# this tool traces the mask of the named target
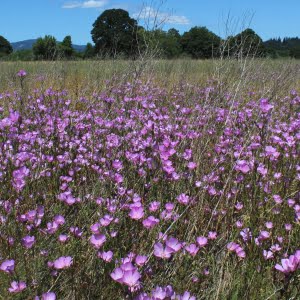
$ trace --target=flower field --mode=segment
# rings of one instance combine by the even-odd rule
[[[288,89],[283,96],[265,97],[258,90],[243,90],[239,95],[219,89],[214,81],[201,84],[176,83],[169,89],[156,82],[130,81],[117,85],[107,80],[101,89],[79,96],[62,89],[27,86],[28,70],[15,71],[20,89],[13,91],[0,90],[0,299],[122,299],[151,300],[172,299],[183,300],[206,299],[300,299],[300,96],[296,90]]]

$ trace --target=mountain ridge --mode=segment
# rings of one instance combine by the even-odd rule
[[[26,40],[14,42],[11,43],[12,46],[14,51],[23,50],[31,50],[33,46],[33,44],[38,40],[36,39],[30,39]],[[82,52],[84,51],[86,47],[85,45],[81,45],[73,44],[72,46],[74,50],[79,51],[77,52]]]

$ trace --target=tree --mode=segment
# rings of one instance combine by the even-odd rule
[[[136,52],[138,43],[137,40],[137,32],[138,26],[136,20],[130,17],[128,12],[122,9],[110,9],[104,11],[97,19],[93,24],[93,28],[91,32],[92,36],[92,39],[95,44],[95,52],[98,54],[102,54],[114,57],[121,54],[123,55],[130,56],[134,55]]]
[[[178,30],[174,28],[170,28],[172,29],[169,29],[167,33],[168,33],[168,35],[173,37],[177,40],[180,41],[181,37],[181,36]]]
[[[240,33],[234,37],[234,46],[232,50],[235,56],[243,57],[248,56],[252,56],[258,57],[265,56],[266,52],[262,39],[251,29],[249,28]]]
[[[59,49],[62,56],[66,58],[70,58],[72,57],[74,53],[74,48],[73,50],[71,36],[69,35],[68,34],[59,45]]]
[[[8,40],[7,40],[2,36],[0,36],[0,57],[3,56],[8,55],[13,52],[13,49],[11,45]]]
[[[95,51],[93,45],[91,43],[87,43],[84,53],[84,55],[83,55],[85,59],[91,58],[95,55]]]
[[[264,45],[266,49],[267,55],[273,57],[289,57],[297,58],[299,57],[300,39],[300,38],[296,37],[288,38],[290,37],[286,37],[281,40],[280,38],[274,39],[270,39],[264,42]]]
[[[181,44],[185,53],[189,55],[193,58],[212,58],[213,56],[217,56],[219,52],[219,48],[221,39],[217,35],[210,31],[205,27],[192,27],[189,32],[184,33],[181,39]]]
[[[35,59],[43,59],[45,55],[46,50],[45,47],[44,39],[40,37],[40,38],[37,39],[35,43],[34,43],[32,48]]]
[[[290,49],[290,55],[291,57],[296,59],[300,59],[300,46],[296,46]]]
[[[31,49],[26,49],[22,50],[19,50],[15,51],[9,56],[9,60],[12,61],[32,61],[33,59],[33,54]]]
[[[47,35],[43,38],[38,38],[36,42],[33,46],[33,53],[35,57],[35,59],[52,60],[56,59],[58,50],[57,47],[57,42],[54,36]]]
[[[182,47],[180,43],[181,37],[179,31],[173,28],[172,28],[170,29],[169,29],[165,36],[165,38],[162,44],[162,49],[164,49],[164,53],[167,58],[175,58],[179,57],[182,52]]]
[[[173,28],[166,32],[160,29],[157,29],[152,31],[148,31],[148,36],[144,35],[145,38],[146,36],[147,42],[147,46],[152,49],[156,49],[157,50],[157,54],[161,57],[167,58],[169,59],[178,57],[182,52],[182,48],[180,42],[180,37],[181,37],[178,31],[177,30]]]

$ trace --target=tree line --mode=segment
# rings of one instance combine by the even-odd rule
[[[128,12],[122,9],[110,9],[105,11],[97,18],[92,27],[91,34],[94,45],[88,43],[83,52],[78,52],[73,48],[71,36],[66,36],[62,42],[57,42],[54,36],[48,35],[38,38],[33,46],[32,50],[21,50],[14,52],[11,45],[4,37],[0,36],[0,58],[3,57],[19,60],[45,60],[68,59],[116,58],[130,58],[135,59],[147,51],[155,52],[158,57],[170,59],[185,57],[196,59],[208,59],[214,57],[232,57],[236,58],[248,56],[255,57],[270,57],[274,58],[283,57],[287,57],[300,58],[300,38],[271,39],[264,42],[259,35],[249,28],[234,36],[230,36],[225,39],[223,39],[205,27],[201,27],[197,26],[182,34],[178,30],[174,28],[165,31],[161,29],[147,30],[138,24],[137,20],[130,17]]]

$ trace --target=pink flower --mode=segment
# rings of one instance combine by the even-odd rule
[[[292,224],[285,224],[285,230],[287,231],[291,231],[292,229]]]
[[[25,180],[25,179],[28,175],[29,177],[30,171],[27,167],[24,166],[18,169],[13,171],[13,185],[15,189],[19,192],[24,188],[26,183]]]
[[[164,246],[160,243],[156,243],[154,246],[154,255],[157,257],[161,258],[166,259],[170,258],[173,252],[169,247],[164,248]]]
[[[210,231],[208,234],[208,239],[213,240],[215,240],[217,237],[217,232]]]
[[[122,283],[130,287],[134,287],[134,286],[138,285],[138,282],[141,276],[139,272],[136,270],[128,270],[130,271],[125,271],[122,277]]]
[[[54,234],[59,228],[59,224],[55,222],[49,222],[48,221],[47,226],[46,232],[49,234]]]
[[[265,223],[266,228],[270,229],[273,228],[273,223],[270,221]]]
[[[209,268],[205,268],[203,271],[203,273],[206,277],[207,276],[210,274]]]
[[[243,221],[239,220],[236,222],[236,227],[238,228],[242,228],[243,226]]]
[[[113,278],[112,279],[120,283],[122,283],[123,275],[124,275],[124,271],[120,268],[117,268],[109,275]]]
[[[200,237],[196,237],[198,238],[196,239],[199,246],[201,248],[206,246],[208,242],[208,239],[207,238],[203,236],[198,236]]]
[[[148,258],[147,256],[139,255],[137,255],[135,259],[135,263],[139,266],[143,266],[147,260]]]
[[[105,227],[106,227],[112,222],[114,218],[111,216],[107,214],[104,216],[104,217],[99,220],[100,224]]]
[[[241,202],[237,202],[235,206],[235,207],[238,211],[242,209],[243,208],[243,204]]]
[[[42,294],[42,300],[56,300],[56,296],[55,293],[51,292],[47,292],[47,293]]]
[[[252,237],[252,232],[251,234],[250,228],[244,228],[241,232],[240,230],[240,234],[245,242],[249,241]]]
[[[123,176],[121,174],[117,173],[114,175],[114,179],[117,184],[118,182],[118,184],[123,182]]]
[[[246,254],[242,247],[238,244],[233,242],[229,242],[231,243],[228,243],[227,248],[229,251],[234,252],[236,253],[238,257],[243,258],[247,257],[246,256]]]
[[[191,256],[195,256],[198,252],[199,251],[199,247],[196,246],[196,244],[190,244],[190,245],[185,247],[185,250],[190,253]]]
[[[263,255],[265,260],[268,260],[274,258],[274,255],[272,251],[263,250]]]
[[[272,158],[277,159],[280,155],[280,153],[276,150],[277,149],[271,146],[266,146],[265,149],[266,155],[272,157]]]
[[[190,149],[186,149],[183,154],[184,155],[182,155],[185,160],[187,160],[191,159],[192,155],[192,150]]]
[[[69,268],[72,264],[73,262],[71,257],[70,256],[66,256],[66,257],[63,256],[57,259],[53,262],[53,267],[56,269],[61,270],[59,269],[64,269]]]
[[[153,216],[149,216],[147,219],[143,220],[143,226],[148,229],[152,228],[159,223],[159,219],[158,219]]]
[[[160,206],[160,202],[154,201],[155,202],[151,202],[149,206],[149,211],[154,212],[158,210]]]
[[[231,242],[227,244],[227,249],[230,251],[235,251],[239,246],[237,243]]]
[[[4,260],[0,266],[0,270],[7,273],[12,273],[14,270],[15,265],[15,261],[13,260],[5,260],[5,262]]]
[[[113,256],[113,252],[111,251],[106,251],[108,252],[102,251],[104,252],[98,252],[98,257],[102,259],[107,262],[110,262],[112,260]]]
[[[16,282],[18,281],[15,281],[11,282],[11,287],[8,289],[10,293],[18,293],[24,290],[27,286],[25,282],[24,281]]]
[[[25,248],[29,249],[34,245],[35,241],[35,237],[33,236],[24,236],[26,237],[22,238],[22,244]]]
[[[237,256],[241,258],[245,258],[246,256],[246,254],[242,247],[239,246],[236,250],[235,253],[236,251]]]
[[[185,205],[187,205],[189,202],[190,201],[189,196],[183,193],[181,194],[177,197],[177,201],[182,204]]]
[[[71,191],[68,191],[64,192],[58,195],[58,199],[61,201],[65,202],[66,204],[70,206],[76,203],[76,198],[72,195]]]
[[[64,243],[68,241],[69,237],[69,236],[65,234],[61,234],[61,236],[60,234],[58,238],[59,242]]]
[[[261,241],[268,239],[270,237],[270,233],[267,231],[261,231],[259,237],[258,235],[258,240]]]
[[[279,244],[275,244],[271,246],[270,249],[272,252],[278,252],[282,249]]]
[[[248,173],[250,170],[249,164],[244,160],[238,160],[236,164],[235,170],[236,169],[238,171],[242,172],[244,174]]]
[[[169,212],[173,210],[174,208],[174,203],[166,203],[165,206],[166,210]]]
[[[17,74],[18,77],[25,77],[27,74],[25,70],[20,70]]]
[[[114,160],[112,164],[113,168],[117,170],[118,171],[119,171],[123,168],[122,163],[120,160]]]
[[[183,300],[196,300],[196,297],[195,296],[191,296],[190,292],[186,291],[185,291],[183,295],[178,299]]]
[[[132,264],[132,260],[135,254],[133,253],[129,253],[127,258],[122,259],[122,263],[123,262],[121,266],[120,265],[121,269],[125,272],[126,271],[131,271],[136,269],[136,267]]]
[[[56,215],[54,218],[54,222],[58,224],[59,225],[63,225],[65,222],[65,218],[61,215]]]
[[[273,198],[276,204],[281,204],[283,201],[280,195],[273,195]]]
[[[138,220],[142,218],[143,218],[144,214],[143,207],[135,207],[131,208],[131,210],[129,214],[130,218],[135,219],[133,220]]]
[[[215,187],[210,185],[211,186],[208,186],[207,190],[209,194],[209,195],[214,196],[217,194],[217,189],[216,191]]]
[[[269,105],[268,99],[261,99],[260,102],[260,109],[264,115],[265,114],[269,112],[269,111],[273,109],[274,106],[270,104]]]
[[[112,279],[122,284],[124,284],[130,287],[131,288],[138,286],[139,286],[139,280],[141,276],[140,274],[134,266],[130,263],[125,263],[120,266],[120,267],[115,269],[110,275]]]
[[[277,270],[285,274],[287,274],[291,273],[300,268],[300,250],[297,250],[294,255],[292,255],[287,259],[281,259],[281,266],[280,264],[276,264],[275,267]]]
[[[167,295],[167,292],[161,287],[157,287],[156,289],[152,291],[152,295],[155,300],[157,300],[166,299]],[[147,295],[145,299],[145,300],[148,299],[146,300],[150,299]]]
[[[265,165],[261,164],[257,167],[258,174],[259,172],[262,176],[266,176],[268,172],[268,169],[263,166]]]
[[[192,170],[196,168],[197,166],[198,165],[194,162],[189,162],[188,164],[188,168]]]
[[[98,249],[105,243],[106,239],[105,235],[101,234],[95,234],[90,237],[90,243],[97,249]]]
[[[287,199],[287,202],[289,207],[293,207],[295,204],[295,200],[291,199]]]
[[[166,244],[167,248],[171,249],[172,252],[177,252],[181,249],[182,245],[176,238],[171,237],[166,240]]]

